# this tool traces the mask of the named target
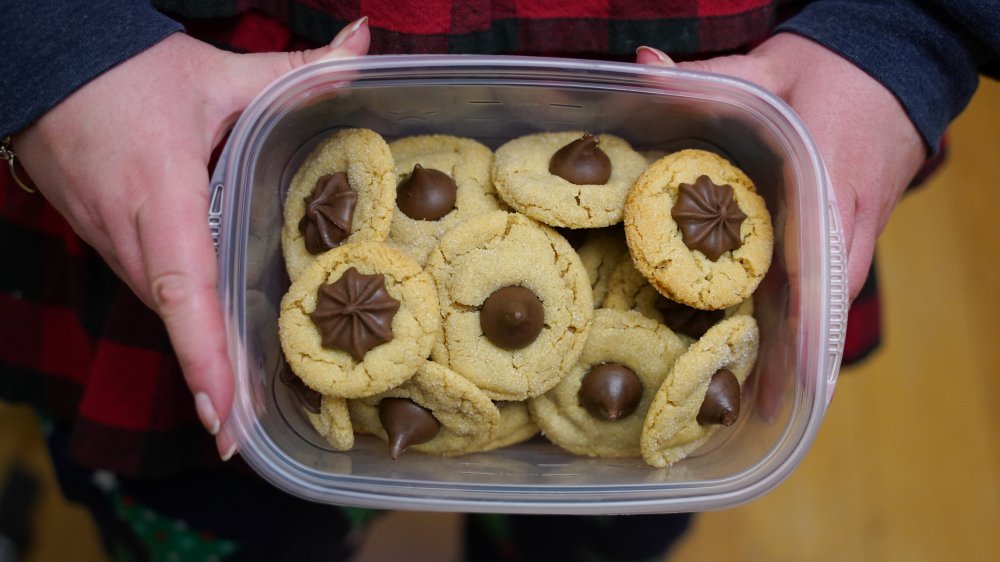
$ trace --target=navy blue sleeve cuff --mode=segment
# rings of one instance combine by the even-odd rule
[[[35,0],[0,3],[0,41],[4,46],[0,60],[0,138],[14,133],[29,125],[53,106],[103,72],[150,47],[169,35],[183,28],[180,24],[158,13],[147,1],[137,0]]]
[[[950,17],[914,2],[895,0],[818,0],[778,27],[777,31],[793,32],[811,39],[844,57],[880,82],[897,97],[920,133],[932,154],[936,152],[946,127],[967,105],[978,85],[979,68],[991,53],[972,33],[964,32]]]

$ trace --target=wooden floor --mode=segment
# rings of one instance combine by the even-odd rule
[[[1000,162],[1000,84],[985,81],[972,104],[951,129],[951,156],[945,169],[926,188],[905,198],[879,243],[879,260],[885,303],[885,346],[867,364],[842,372],[834,401],[818,437],[799,469],[776,490],[746,506],[699,515],[693,530],[669,557],[672,562],[701,562],[706,559],[781,561],[853,561],[904,562],[996,559],[1000,550],[1000,423],[993,412],[1000,411],[1000,237],[1000,176],[992,171]],[[379,522],[360,557],[363,562],[456,560],[459,518],[448,514],[395,514]],[[27,562],[102,561],[91,526],[83,514],[61,502],[50,478],[38,517],[36,545]],[[25,410],[0,406],[0,472],[13,457],[46,471],[44,452],[34,420]]]

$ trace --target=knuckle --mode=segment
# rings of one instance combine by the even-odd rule
[[[290,68],[294,69],[306,64],[307,60],[306,53],[303,51],[289,51],[287,53],[288,61]]]
[[[189,277],[179,272],[167,272],[158,275],[151,280],[151,292],[156,307],[161,316],[166,318],[175,314],[182,309],[191,294],[192,286]]]

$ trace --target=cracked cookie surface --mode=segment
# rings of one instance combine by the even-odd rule
[[[759,344],[757,323],[752,316],[737,315],[716,324],[678,358],[670,374],[656,394],[644,421],[640,442],[643,459],[650,465],[662,468],[684,458],[706,442],[722,426],[700,424],[697,419],[713,376],[719,369],[726,369],[736,376],[741,390],[756,361]]]
[[[557,386],[543,395],[528,400],[529,410],[545,436],[558,446],[576,454],[597,457],[640,457],[640,437],[646,413],[657,391],[677,359],[686,348],[685,342],[668,328],[634,311],[619,311],[599,308],[596,313],[587,343],[579,360]],[[634,373],[641,385],[639,393],[633,395],[634,409],[626,415],[612,421],[592,414],[584,405],[584,380],[593,369],[604,364],[620,365]]]
[[[427,361],[413,377],[401,385],[377,395],[347,402],[351,417],[358,431],[375,435],[384,440],[388,440],[387,434],[380,420],[379,403],[384,398],[405,398],[428,410],[441,425],[437,433],[430,441],[410,446],[413,450],[442,455],[457,455],[480,450],[493,436],[500,424],[500,412],[490,399],[471,382],[438,363]]]
[[[396,181],[398,185],[410,176],[416,164],[420,164],[423,168],[439,170],[454,180],[456,187],[454,209],[436,220],[420,220],[412,218],[395,206],[389,237],[389,241],[400,248],[422,265],[443,234],[463,221],[476,215],[500,209],[500,200],[490,178],[490,170],[493,154],[489,148],[475,140],[445,135],[426,135],[402,138],[388,144],[395,164]]]
[[[575,362],[582,350],[593,313],[592,296],[589,278],[576,253],[565,239],[554,230],[520,214],[498,211],[473,218],[447,233],[429,257],[427,269],[435,281],[441,306],[442,328],[435,342],[432,357],[472,381],[493,400],[520,400],[543,393],[555,385]],[[521,348],[505,349],[496,344],[484,333],[481,311],[485,301],[498,290],[520,286],[538,298],[543,314],[539,333],[531,342]]]
[[[725,159],[711,152],[690,149],[671,154],[653,163],[638,179],[629,193],[625,208],[624,219],[627,242],[636,267],[649,282],[665,297],[695,308],[710,310],[726,308],[743,302],[754,292],[770,265],[773,251],[773,232],[770,216],[763,200],[748,177]],[[741,247],[723,253],[715,262],[699,251],[688,248],[683,241],[681,231],[670,212],[678,201],[680,184],[692,184],[701,176],[706,176],[717,185],[731,185],[735,203],[746,216],[739,229]]]
[[[354,398],[368,396],[399,385],[413,375],[428,357],[440,324],[437,296],[432,278],[409,256],[381,242],[349,242],[320,255],[292,284],[282,300],[279,321],[279,337],[285,357],[293,371],[307,386],[324,395]],[[364,275],[383,275],[385,292],[401,304],[391,319],[392,339],[368,350],[360,361],[344,350],[322,347],[322,333],[309,315],[316,310],[320,286],[338,282],[351,267]]]
[[[299,229],[299,224],[308,209],[304,200],[312,194],[320,178],[342,172],[346,174],[347,184],[358,195],[351,220],[350,232],[343,242],[368,240],[383,241],[388,237],[395,201],[395,178],[393,160],[388,145],[380,135],[368,129],[344,129],[335,133],[320,143],[307,157],[292,178],[285,200],[282,234],[282,249],[289,277],[293,281],[318,256],[307,249],[304,235]]]
[[[626,195],[635,180],[647,166],[647,161],[624,140],[612,135],[600,135],[599,148],[606,153],[611,163],[611,176],[605,184],[578,185],[551,173],[549,169],[550,158],[560,149],[584,135],[583,131],[568,131],[527,135],[510,141],[496,150],[491,177],[498,192],[505,202],[521,213],[551,226],[574,228],[593,228],[607,226],[621,222]]]

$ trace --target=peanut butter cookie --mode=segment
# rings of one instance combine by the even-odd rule
[[[292,178],[285,201],[282,235],[282,248],[289,277],[294,281],[316,256],[349,240],[365,240],[384,241],[388,237],[395,201],[395,179],[393,159],[388,146],[381,136],[367,129],[345,129],[335,133],[321,143],[306,159]]]
[[[753,368],[758,353],[759,339],[757,324],[752,316],[738,315],[722,321],[711,328],[682,355],[678,358],[670,374],[656,394],[644,421],[640,443],[644,461],[655,467],[665,467],[685,457],[702,445],[721,427],[734,424],[740,415],[743,384]]]
[[[610,135],[590,135],[580,131],[537,133],[512,140],[498,148],[495,155],[492,176],[496,188],[503,200],[516,210],[550,226],[574,228],[593,228],[607,226],[621,222],[626,195],[635,180],[647,166],[646,160],[623,139]]]
[[[326,396],[357,398],[372,395],[397,386],[412,376],[427,359],[440,325],[438,302],[433,281],[410,257],[384,243],[376,242],[352,242],[337,247],[317,257],[292,284],[282,301],[279,319],[279,337],[285,357],[294,373],[309,387]]]
[[[476,215],[500,209],[500,201],[489,176],[493,155],[489,148],[474,140],[445,135],[424,135],[404,138],[388,143],[394,160],[397,183],[395,208],[388,241],[400,248],[422,265],[443,234],[461,222]]]
[[[600,309],[595,312],[593,325],[582,355],[566,377],[552,390],[528,401],[529,410],[545,436],[558,446],[576,454],[598,457],[640,457],[640,437],[646,412],[658,390],[676,360],[686,348],[685,342],[665,326],[643,316],[637,312]]]
[[[435,280],[441,305],[442,327],[433,349],[433,358],[472,381],[494,400],[520,400],[546,392],[565,375],[581,353],[593,313],[590,282],[577,254],[565,239],[552,229],[519,214],[497,211],[470,219],[447,233],[429,257],[427,270]]]
[[[639,178],[629,193],[625,208],[625,228],[628,245],[636,267],[660,293],[672,300],[699,309],[716,310],[736,305],[747,299],[757,287],[770,265],[773,247],[773,232],[770,217],[764,202],[747,176],[725,159],[711,152],[691,149],[673,153],[653,163]]]
[[[391,456],[395,458],[409,447],[424,452],[445,455],[458,455],[477,450],[495,433],[500,421],[500,412],[490,399],[470,381],[439,364],[430,361],[425,363],[411,379],[399,386],[374,396],[348,401],[351,416],[359,431],[373,434],[389,442]]]

